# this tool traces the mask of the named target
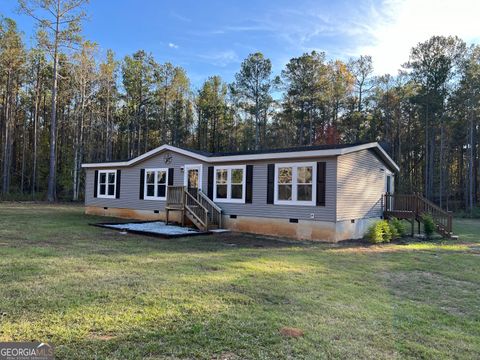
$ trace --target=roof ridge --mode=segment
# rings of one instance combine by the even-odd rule
[[[248,150],[230,151],[210,152],[201,150],[193,149],[186,147],[178,147],[184,150],[189,151],[209,157],[226,156],[257,154],[279,153],[283,152],[304,151],[326,150],[331,149],[339,149],[363,145],[371,143],[372,142],[358,142],[356,143],[332,144],[304,145],[297,146],[278,148],[256,149]]]

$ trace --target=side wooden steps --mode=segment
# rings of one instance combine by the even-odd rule
[[[453,218],[451,212],[446,211],[427,199],[418,194],[392,194],[386,193],[382,199],[382,203],[384,211],[385,218],[394,217],[408,220],[412,222],[412,233],[414,221],[420,222],[424,214],[427,214],[431,216],[435,224],[436,232],[444,237],[452,239],[457,239],[458,237],[453,234]]]

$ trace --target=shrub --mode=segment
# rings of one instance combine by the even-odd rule
[[[396,227],[389,221],[388,220],[388,224],[390,231],[391,235],[391,239],[396,239],[400,237],[400,235]]]
[[[394,217],[395,218],[391,218],[389,222],[390,225],[392,230],[392,234],[393,238],[396,238],[405,236],[406,232],[406,227],[404,223],[400,220]]]
[[[380,220],[369,227],[367,234],[367,238],[371,243],[375,243],[390,242],[392,238],[392,233],[391,228],[389,224],[386,220]]]
[[[435,230],[435,224],[431,215],[427,214],[423,214],[422,217],[422,221],[424,225],[424,231],[427,238],[431,237],[432,236]]]

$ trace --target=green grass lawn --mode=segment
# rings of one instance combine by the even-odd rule
[[[426,358],[480,358],[480,220],[456,220],[455,225],[459,240],[373,246],[350,243],[343,244],[289,243],[236,234],[185,238],[168,240],[121,233],[87,225],[105,219],[83,215],[81,206],[19,205],[1,203],[0,208],[0,341],[45,341],[55,345],[57,358],[74,359],[211,359]],[[298,337],[283,336],[279,330],[285,327],[301,328],[305,335]]]

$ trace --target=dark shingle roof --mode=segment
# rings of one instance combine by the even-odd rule
[[[325,150],[340,149],[352,147],[360,145],[367,144],[364,142],[362,143],[341,144],[325,145],[301,146],[296,147],[284,148],[271,149],[253,150],[244,151],[228,152],[209,152],[187,148],[181,148],[183,149],[203,156],[210,157],[232,156],[241,155],[263,154],[280,153],[295,152],[306,151]]]

